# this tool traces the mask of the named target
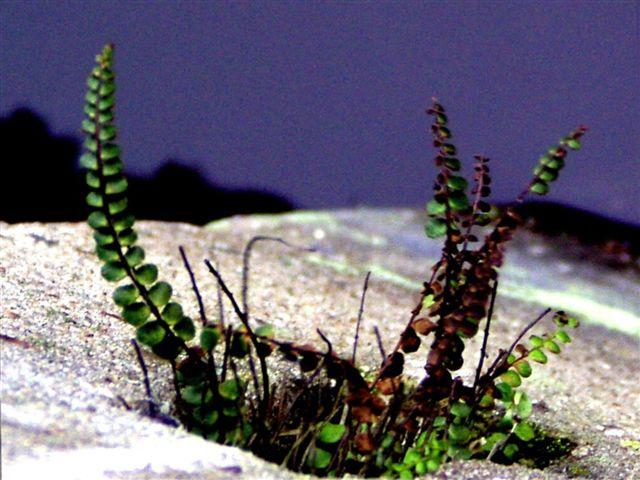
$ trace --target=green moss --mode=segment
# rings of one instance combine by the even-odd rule
[[[43,350],[49,352],[55,351],[62,352],[63,350],[50,340],[39,337],[32,336],[28,336],[25,340],[27,343],[35,347]]]
[[[308,262],[317,265],[329,268],[337,272],[347,275],[352,275],[356,276],[362,274],[365,269],[358,268],[346,262],[335,260],[330,259],[318,254],[314,253],[306,256],[305,259]]]
[[[380,278],[385,280],[396,285],[404,287],[408,289],[414,290],[420,286],[419,282],[414,281],[389,269],[377,264],[368,265],[370,270],[375,278]]]
[[[227,219],[223,219],[219,220],[216,220],[206,224],[204,228],[211,231],[225,231],[231,229],[232,225],[231,220]]]
[[[631,449],[635,451],[640,452],[640,441],[636,440],[621,440],[620,443],[621,446],[627,448]]]
[[[591,472],[585,465],[573,463],[567,466],[567,473],[570,478],[577,477],[587,477],[591,476]]]

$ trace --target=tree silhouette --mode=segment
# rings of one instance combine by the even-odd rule
[[[4,148],[2,184],[0,191],[0,219],[11,223],[35,221],[49,222],[56,221],[83,221],[87,214],[84,198],[85,193],[83,175],[77,165],[77,160],[80,150],[80,142],[76,137],[53,134],[41,116],[27,108],[18,108],[5,117],[0,117],[0,143]],[[178,160],[172,159],[158,170],[151,178],[131,177],[131,205],[138,218],[186,222],[196,224],[202,224],[215,219],[237,214],[285,212],[292,209],[294,205],[286,199],[273,194],[256,190],[234,190],[222,188],[208,183],[198,171],[180,164]]]

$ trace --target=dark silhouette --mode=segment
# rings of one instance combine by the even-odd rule
[[[239,214],[282,212],[292,210],[292,204],[281,197],[255,190],[230,190],[212,187],[197,170],[187,167],[172,159],[163,165],[150,180],[130,176],[130,188],[127,194],[136,217],[143,219],[158,219],[203,224],[214,219]]]
[[[518,206],[517,209],[529,228],[535,232],[554,237],[560,237],[584,248],[581,256],[588,257],[592,260],[600,260],[611,266],[618,267],[630,267],[640,270],[640,226],[615,220],[584,210],[569,206],[556,203],[540,201],[531,201]]]
[[[79,140],[72,137],[52,135],[43,119],[27,109],[17,109],[7,117],[0,118],[0,144],[3,150],[2,161],[2,179],[0,191],[0,219],[9,222],[79,220],[84,216],[84,189],[82,177],[75,167],[80,149]]]
[[[539,201],[530,201],[516,207],[519,213],[525,221],[529,222],[533,230],[550,235],[556,235],[567,234],[578,237],[584,244],[600,244],[610,240],[625,241],[638,246],[640,242],[640,226],[611,219],[607,217],[574,207],[556,203]]]
[[[11,223],[35,221],[49,222],[56,221],[81,221],[85,219],[88,211],[84,199],[86,192],[84,173],[78,166],[77,160],[81,149],[79,139],[71,136],[59,136],[51,133],[46,123],[38,114],[21,107],[5,117],[0,117],[0,144],[3,148],[0,196],[0,219]],[[187,222],[195,224],[202,224],[215,219],[237,214],[285,212],[294,208],[290,201],[276,195],[255,190],[229,190],[211,185],[195,170],[180,164],[177,160],[171,160],[157,171],[151,179],[129,176],[131,186],[128,195],[137,218]]]

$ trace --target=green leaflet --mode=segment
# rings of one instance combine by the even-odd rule
[[[561,350],[558,344],[552,340],[546,340],[544,343],[544,347],[550,352],[554,354],[559,354]]]
[[[145,264],[135,269],[135,279],[143,285],[147,286],[153,284],[156,280],[158,275],[158,271],[157,267],[153,264]]]
[[[134,326],[139,326],[145,323],[151,314],[151,310],[147,304],[143,302],[129,302],[125,307],[122,313],[122,317],[128,322]]]
[[[467,418],[471,412],[471,406],[461,402],[457,402],[452,405],[450,411],[453,416],[461,418]]]
[[[132,228],[134,224],[135,220],[133,215],[127,214],[120,214],[113,217],[112,220],[113,229],[118,233],[119,233]]]
[[[432,218],[428,220],[425,229],[426,235],[430,238],[438,238],[442,237],[446,235],[447,229],[447,225],[445,220],[438,218]]]
[[[99,208],[103,206],[103,199],[101,195],[95,192],[91,192],[87,195],[86,200],[86,202],[89,206]]]
[[[199,385],[189,386],[183,389],[181,393],[183,400],[188,403],[194,405],[201,405],[205,400],[205,403],[212,399],[212,395],[210,391],[204,384],[197,384]]]
[[[518,390],[514,396],[514,402],[516,406],[517,410],[518,417],[521,419],[526,419],[531,415],[533,410],[533,406],[531,401],[526,393]]]
[[[555,334],[555,338],[563,343],[570,343],[571,341],[571,337],[563,330],[558,330]]]
[[[182,306],[175,302],[168,302],[162,311],[162,315],[164,319],[169,325],[173,325],[179,322],[184,316]]]
[[[105,191],[106,195],[112,195],[122,193],[127,189],[128,184],[126,178],[122,177],[111,181],[107,181]]]
[[[239,398],[240,394],[240,387],[237,381],[233,379],[224,382],[219,385],[218,390],[221,397],[228,400],[235,400]]]
[[[450,425],[448,432],[450,439],[456,443],[462,443],[466,442],[469,438],[471,434],[469,428],[464,425],[455,425]]]
[[[502,381],[506,383],[513,388],[520,386],[522,382],[519,375],[516,371],[512,370],[508,370],[508,371],[501,375],[500,378]]]
[[[530,191],[539,195],[544,195],[548,193],[549,192],[549,188],[548,184],[544,181],[543,180],[539,180],[534,182],[530,188]]]
[[[86,177],[85,176],[87,185],[91,188],[95,188],[96,189],[100,187],[100,179],[98,175],[96,173],[92,172],[87,172]],[[89,167],[84,167],[87,168]]]
[[[111,215],[115,215],[119,213],[124,212],[128,206],[128,199],[126,198],[122,198],[122,199],[115,201],[109,203],[108,206],[109,214]]]
[[[256,336],[260,337],[269,338],[273,338],[275,333],[275,330],[273,326],[268,324],[264,324],[266,325],[262,325],[255,329],[255,332]]]
[[[170,284],[166,282],[158,282],[149,289],[149,297],[156,306],[161,307],[167,304],[172,294],[172,288]]]
[[[105,262],[119,262],[120,258],[117,247],[113,245],[108,245],[102,246],[98,245],[95,250],[97,255],[99,259]]]
[[[530,424],[526,422],[521,422],[517,424],[514,430],[514,434],[519,438],[525,442],[533,439],[535,435],[534,431]]]
[[[433,199],[427,203],[427,207],[426,208],[428,215],[437,216],[443,216],[446,212],[446,205],[437,201],[437,200]]]
[[[308,465],[312,467],[318,469],[324,469],[328,467],[331,462],[332,456],[329,452],[323,449],[319,448],[315,448],[309,457]]]
[[[141,264],[145,257],[145,252],[141,247],[137,246],[131,246],[125,254],[126,261],[130,267],[135,267]]]
[[[109,226],[109,223],[105,214],[101,211],[94,211],[89,215],[88,219],[88,223],[92,228],[97,229]]]
[[[538,363],[544,364],[547,363],[547,357],[543,351],[539,349],[535,349],[530,352],[529,357],[532,360]]]
[[[210,426],[214,425],[217,421],[219,416],[218,411],[210,408],[204,408],[199,406],[194,409],[193,415],[195,419],[202,423],[203,425]]]
[[[159,321],[152,321],[143,325],[137,329],[136,334],[137,339],[142,343],[148,346],[153,346],[159,344],[164,338],[166,334],[165,330]]]
[[[220,339],[221,335],[218,328],[209,326],[203,328],[200,337],[200,345],[204,350],[208,351],[214,348],[217,344]]]
[[[188,317],[183,317],[180,321],[175,324],[172,328],[176,335],[186,341],[192,340],[195,336],[195,326],[192,319]]]
[[[137,288],[131,284],[120,286],[116,288],[112,296],[115,304],[122,306],[127,306],[135,302],[139,295]]]
[[[520,376],[525,378],[530,376],[532,372],[532,369],[529,363],[525,360],[521,360],[521,361],[515,363],[513,366]]]
[[[447,186],[452,190],[463,191],[467,189],[468,183],[464,177],[452,175],[448,177],[447,182]]]
[[[126,277],[127,273],[126,269],[122,265],[121,263],[112,261],[104,264],[101,269],[101,273],[103,277],[108,281],[113,282],[117,282],[121,280]]]
[[[328,423],[323,425],[318,435],[318,440],[324,443],[331,444],[335,443],[341,440],[346,431],[346,427],[341,424],[336,424]]]
[[[137,235],[135,231],[130,228],[119,231],[117,236],[119,243],[123,246],[130,246],[134,245],[137,240]]]
[[[80,156],[80,163],[82,167],[91,170],[97,170],[99,165],[97,160],[96,155],[90,152],[87,152]],[[96,180],[93,182],[86,181],[89,183],[89,186],[95,186],[90,184],[94,182],[96,187],[99,186],[97,179],[99,177],[95,176]]]
[[[579,140],[575,139],[569,139],[566,141],[566,145],[573,150],[577,150],[580,149],[581,145]]]

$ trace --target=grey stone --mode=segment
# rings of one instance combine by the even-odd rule
[[[134,329],[114,317],[118,313],[110,298],[113,286],[101,279],[89,228],[83,224],[34,224],[0,225],[2,474],[7,480],[34,478],[210,479],[289,478],[300,477],[237,449],[217,445],[142,415],[145,393],[135,355],[129,343]],[[176,296],[196,319],[197,308],[177,248],[184,244],[198,278],[210,316],[216,315],[215,284],[201,261],[205,258],[215,259],[232,289],[238,292],[242,249],[247,240],[256,234],[279,236],[296,245],[317,249],[311,254],[274,243],[259,243],[253,256],[250,287],[252,317],[271,321],[283,335],[320,345],[315,329],[320,327],[344,356],[350,354],[363,277],[368,269],[372,272],[357,360],[365,369],[374,368],[380,361],[372,326],[379,326],[386,348],[391,348],[417,298],[418,290],[441,246],[423,238],[420,215],[408,210],[354,210],[332,212],[299,212],[287,215],[235,217],[201,228],[183,224],[139,222],[140,241],[149,259],[159,266],[161,277],[171,281]],[[637,380],[640,369],[640,287],[637,273],[616,271],[575,256],[566,245],[524,232],[515,239],[504,269],[490,343],[492,352],[510,343],[520,328],[547,306],[575,312],[584,322],[562,354],[536,370],[524,387],[537,404],[533,420],[551,434],[570,439],[578,444],[570,456],[541,471],[516,465],[507,467],[479,461],[449,463],[436,478],[638,478],[640,474],[640,388]],[[154,394],[167,415],[171,411],[172,389],[168,368],[145,352]],[[422,351],[407,357],[407,373],[418,378],[424,359]],[[462,374],[471,376],[477,353],[469,355]],[[479,337],[470,342],[466,352],[477,352]],[[274,365],[277,380],[287,370]],[[121,399],[134,408],[127,411]]]

